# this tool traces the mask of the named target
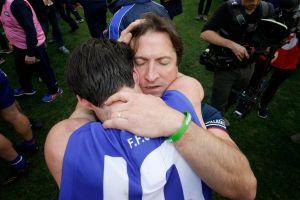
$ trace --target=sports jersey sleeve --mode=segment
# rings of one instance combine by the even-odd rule
[[[181,112],[190,112],[193,122],[197,124],[199,126],[201,126],[201,124],[193,107],[191,103],[183,94],[178,91],[174,90],[168,90],[163,94],[162,98],[168,106],[169,106]]]
[[[218,110],[211,106],[207,104],[203,103],[202,102],[201,108],[203,119],[207,129],[214,128],[222,129],[223,130],[227,132],[226,125],[225,127],[225,122],[221,114]]]
[[[134,3],[129,5],[124,6],[116,12],[112,18],[110,23],[109,26],[109,39],[117,40],[119,37],[121,33],[121,31],[125,29],[131,22],[132,21],[128,21],[128,17],[125,17],[125,15],[134,7]],[[132,19],[133,21],[136,19]]]

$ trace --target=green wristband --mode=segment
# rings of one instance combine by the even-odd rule
[[[188,112],[183,112],[184,116],[185,114],[185,119],[182,125],[178,131],[166,139],[170,142],[174,142],[178,141],[187,129],[189,127],[191,120],[191,114]]]

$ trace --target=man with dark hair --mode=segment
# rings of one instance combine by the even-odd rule
[[[222,4],[202,29],[201,38],[213,45],[222,52],[219,56],[228,57],[233,60],[228,66],[225,62],[223,68],[219,68],[214,71],[214,77],[211,101],[212,105],[223,113],[227,111],[228,107],[236,101],[236,94],[232,93],[232,89],[239,92],[243,91],[248,84],[252,76],[254,69],[254,64],[248,63],[249,53],[247,52],[246,45],[251,46],[251,36],[255,30],[256,25],[261,18],[268,18],[273,15],[273,8],[271,4],[258,0],[230,0]]]
[[[47,164],[51,172],[60,188],[60,199],[111,199],[140,198],[153,199],[157,198],[182,199],[207,199],[210,195],[209,189],[201,180],[178,153],[173,144],[169,142],[163,137],[153,139],[136,136],[129,132],[112,129],[105,130],[100,122],[92,122],[80,115],[74,115],[70,118],[59,123],[50,130],[45,145],[45,155]],[[141,93],[138,83],[138,75],[134,72],[133,63],[133,53],[129,46],[113,41],[92,39],[83,44],[73,52],[67,64],[67,82],[77,96],[79,104],[83,107],[94,112],[100,121],[105,121],[109,116],[104,103],[107,98],[118,91],[124,91],[132,93]],[[187,97],[192,98],[197,95],[186,94],[182,91],[175,91],[171,86],[162,98],[168,105],[178,110],[178,112],[166,106],[160,98],[149,96],[165,106],[164,110],[178,113],[175,117],[167,118],[177,124],[174,133],[180,127],[184,117],[180,112],[188,112],[192,117],[193,121],[201,127],[197,115]],[[182,84],[187,81],[184,77],[177,79],[176,84]],[[201,85],[194,81],[193,86]],[[117,117],[122,118],[122,112]]]

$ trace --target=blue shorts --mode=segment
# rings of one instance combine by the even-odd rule
[[[7,76],[0,68],[0,109],[3,109],[8,107],[12,105],[15,101],[14,93],[12,89],[9,85],[8,78],[7,80]]]

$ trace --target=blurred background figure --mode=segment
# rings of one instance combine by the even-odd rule
[[[279,88],[279,87],[285,80],[291,76],[291,75],[296,69],[299,61],[300,53],[298,42],[298,38],[297,38],[295,33],[289,35],[288,39],[288,43],[281,47],[277,52],[277,58],[271,64],[271,68],[273,72],[269,81],[269,83],[266,89],[263,93],[261,97],[259,105],[258,116],[262,118],[267,118],[268,116],[268,106],[270,102],[276,93]]]
[[[10,86],[6,74],[0,69],[0,114],[1,118],[11,124],[18,135],[22,137],[23,140],[20,144],[16,145],[17,150],[23,152],[28,152],[33,153],[38,151],[39,149],[34,137],[31,126],[30,121],[27,116],[22,113],[20,106],[16,100],[14,96],[14,91]],[[11,183],[24,174],[26,166],[26,159],[21,155],[17,153],[12,144],[5,136],[0,133],[0,157],[7,161],[10,167],[11,172],[5,179],[0,181],[0,185],[6,185]]]
[[[88,26],[88,27],[91,37],[96,38],[101,38],[105,36],[103,36],[103,32],[107,27],[106,17],[107,11],[107,1],[105,0],[79,0],[79,3],[82,5],[84,12],[85,19]]]
[[[38,75],[46,85],[49,92],[43,96],[42,101],[46,103],[54,101],[59,96],[63,93],[63,89],[59,88],[53,71],[50,65],[48,55],[45,48],[45,35],[39,22],[34,10],[28,1],[24,0],[5,0],[0,2],[0,7],[2,11],[0,16],[0,20],[3,26],[7,38],[12,45],[14,50],[14,57],[16,70],[19,80],[20,88],[15,89],[14,96],[31,95],[35,94],[37,92],[33,87],[31,80],[31,76],[34,71],[38,73]]]
[[[208,20],[208,15],[212,1],[213,0],[200,0],[199,4],[198,5],[198,17],[197,15],[195,19],[197,20],[201,20],[206,21]],[[204,6],[205,3],[205,8]]]
[[[6,75],[1,69],[0,72],[0,114],[1,118],[2,118],[13,126],[18,135],[19,135],[23,138],[23,142],[19,145],[18,146],[19,149],[23,151],[27,151],[34,152],[38,150],[38,147],[32,132],[31,125],[29,119],[22,113],[20,105],[19,105],[14,96],[14,92],[12,88],[10,86]]]
[[[160,0],[161,5],[163,5],[166,9],[168,12],[171,19],[172,19],[176,16],[182,13],[183,11],[182,5],[182,1],[180,0]]]
[[[277,15],[275,19],[283,23],[288,27],[287,38],[284,45],[280,48],[279,48],[275,54],[275,58],[270,65],[270,66],[273,71],[267,87],[261,97],[259,105],[258,116],[262,118],[268,118],[268,106],[270,102],[276,93],[280,86],[285,80],[291,76],[291,75],[296,69],[298,65],[300,56],[299,42],[300,16],[300,9],[298,0],[279,0],[279,9]]]
[[[213,82],[211,100],[211,105],[220,111],[224,115],[231,105],[232,105],[237,101],[238,93],[244,91],[248,85],[254,72],[255,65],[251,62],[248,61],[250,57],[246,48],[248,46],[254,46],[253,42],[251,38],[260,19],[273,17],[273,4],[258,0],[244,0],[240,2],[229,1],[222,3],[203,28],[200,37],[204,40],[213,45],[217,55],[216,56],[225,58],[229,61],[223,61],[219,66],[215,66],[213,78]],[[229,121],[225,119],[226,123],[226,127],[230,125]],[[243,19],[241,24],[238,18]],[[238,91],[235,93],[232,91]]]
[[[76,23],[80,23],[84,22],[84,20],[80,15],[78,11],[73,4],[71,0],[63,0],[63,1],[65,5],[66,14],[70,17],[71,12],[72,14],[75,18]]]
[[[53,0],[54,4],[56,7],[61,18],[62,19],[68,24],[71,29],[68,31],[71,32],[71,33],[77,31],[75,30],[79,29],[79,27],[75,21],[69,16],[71,15],[67,15],[65,7],[65,4],[63,0]]]
[[[70,50],[65,47],[65,43],[63,38],[62,29],[61,31],[60,23],[59,14],[57,9],[52,0],[28,0],[35,12],[39,22],[42,28],[44,33],[47,38],[49,43],[55,42],[57,45],[59,51],[64,54],[69,54]],[[51,25],[52,31],[52,37],[50,40],[47,35],[49,31],[49,24]]]

